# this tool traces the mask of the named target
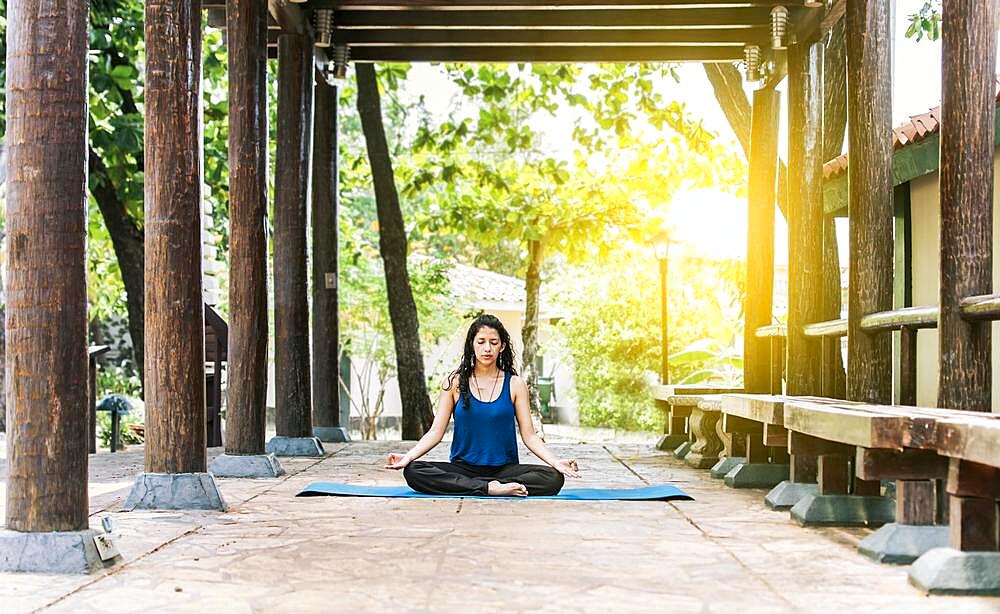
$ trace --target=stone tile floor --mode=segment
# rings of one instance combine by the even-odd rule
[[[218,483],[231,509],[227,512],[118,512],[134,473],[141,470],[142,448],[91,457],[92,525],[110,514],[124,563],[85,577],[0,574],[0,612],[157,612],[164,611],[259,612],[495,611],[588,612],[1000,612],[1000,599],[925,597],[906,583],[906,568],[874,564],[854,552],[866,529],[803,529],[763,504],[764,491],[734,491],[647,445],[552,443],[561,455],[578,458],[584,477],[569,486],[632,486],[660,482],[675,483],[697,499],[670,503],[342,498],[294,498],[294,494],[313,480],[399,485],[401,474],[380,469],[386,452],[406,450],[402,443],[362,442],[329,446],[325,459],[283,459],[288,476],[266,480],[221,479]],[[443,443],[429,458],[445,458],[448,447]]]

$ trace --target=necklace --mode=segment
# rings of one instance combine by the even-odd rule
[[[498,368],[493,380],[493,382],[490,388],[490,393],[486,400],[481,402],[492,402],[496,384],[497,384],[499,377],[500,370]],[[477,389],[481,396],[486,387],[478,385],[478,379],[474,372],[472,376]]]

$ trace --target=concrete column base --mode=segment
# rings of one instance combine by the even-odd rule
[[[225,511],[226,507],[212,475],[208,473],[181,473],[177,474],[141,473],[136,476],[134,485],[123,507],[124,511],[143,510],[189,510],[196,509]]]
[[[916,560],[910,569],[909,582],[917,588],[930,594],[961,595],[1000,595],[1000,552],[964,552],[949,548],[937,548],[929,551]]]
[[[926,552],[935,548],[946,548],[949,542],[949,529],[947,525],[910,525],[891,523],[885,525],[861,541],[857,550],[863,555],[878,562],[889,564],[910,564]]]
[[[818,484],[814,483],[804,483],[785,480],[773,488],[765,498],[765,502],[771,509],[780,510],[786,510],[790,509],[800,500],[806,496],[818,494]]]
[[[346,428],[342,427],[327,427],[315,426],[313,429],[314,436],[322,442],[340,443],[352,441]]]
[[[681,444],[673,451],[673,455],[678,459],[683,459],[687,456],[691,449],[692,445],[693,444],[689,441],[686,440]]]
[[[720,459],[711,469],[710,474],[712,478],[720,479],[724,479],[728,473],[737,467],[746,463],[747,459],[744,457],[725,457]]]
[[[724,478],[726,485],[732,488],[772,488],[789,477],[789,465],[784,465],[765,463],[745,463],[732,469]]]
[[[656,449],[662,451],[673,451],[684,442],[688,441],[688,435],[683,433],[679,434],[662,434],[658,440],[656,445]]]
[[[274,454],[252,455],[233,455],[223,454],[216,457],[209,465],[209,471],[216,477],[257,478],[261,477],[276,477],[286,474]]]
[[[91,529],[68,532],[23,532],[4,529],[0,531],[0,572],[13,572],[55,574],[85,574],[120,562],[122,557],[118,556],[103,562],[93,540],[100,532]]]
[[[321,457],[325,454],[321,441],[316,437],[296,437],[276,436],[267,442],[266,447],[266,451],[277,456],[296,457]]]
[[[885,497],[842,495],[825,495],[817,494],[804,497],[790,509],[791,518],[803,526],[860,526],[877,527],[895,521],[895,502]]]

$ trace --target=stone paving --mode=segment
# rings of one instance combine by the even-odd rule
[[[120,512],[132,475],[141,469],[141,447],[117,455],[99,454],[91,461],[92,525],[110,514],[124,562],[86,577],[0,574],[0,612],[154,612],[165,611],[260,612],[418,612],[423,611],[662,612],[1000,612],[1000,599],[924,596],[906,583],[906,568],[875,564],[855,553],[856,544],[868,531],[859,529],[804,529],[763,505],[763,491],[734,491],[647,445],[553,443],[560,455],[578,458],[584,478],[568,486],[621,487],[671,481],[697,500],[672,502],[596,502],[462,499],[294,498],[294,494],[313,480],[400,485],[401,474],[380,469],[386,452],[406,450],[402,443],[360,442],[330,446],[324,459],[282,459],[288,475],[274,479],[219,479],[229,512]],[[445,458],[448,447],[443,443],[429,458]]]

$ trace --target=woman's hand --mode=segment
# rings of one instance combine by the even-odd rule
[[[576,459],[567,459],[565,460],[559,460],[555,463],[554,468],[567,477],[579,478],[580,477],[578,465]]]
[[[409,465],[412,459],[408,455],[404,455],[393,453],[389,453],[384,469],[400,470]]]

